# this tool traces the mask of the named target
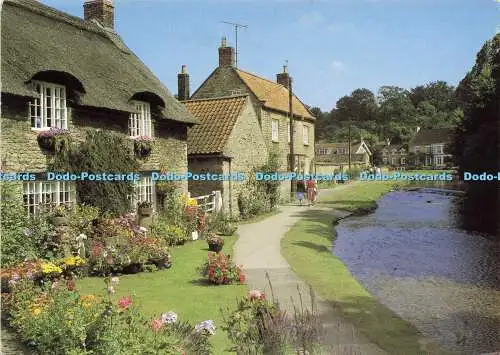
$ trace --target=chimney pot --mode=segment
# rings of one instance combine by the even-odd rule
[[[190,84],[189,75],[187,71],[187,66],[182,64],[181,71],[178,75],[178,90],[177,99],[180,101],[188,100],[190,97]]]
[[[235,67],[235,49],[232,47],[227,45],[226,37],[222,37],[221,45],[219,48],[219,67]]]
[[[283,67],[283,72],[276,75],[276,77],[277,83],[282,85],[288,89],[291,83],[291,79],[292,80],[288,72],[288,67],[289,66],[285,65]]]
[[[99,21],[104,27],[114,29],[114,8],[112,0],[89,0],[84,3],[84,20],[89,21],[95,19]]]

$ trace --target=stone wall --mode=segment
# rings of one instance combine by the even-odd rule
[[[243,173],[248,174],[256,167],[262,166],[266,163],[268,156],[268,152],[259,124],[257,115],[254,108],[249,100],[248,100],[231,133],[224,151],[224,155],[231,157],[231,166],[230,164],[231,173]],[[245,182],[231,181],[231,201],[233,208],[232,215],[238,215],[237,202],[239,194],[245,189]]]
[[[38,133],[30,128],[28,100],[10,95],[2,95],[1,132],[1,158],[3,169],[10,172],[22,171],[33,172],[42,172],[47,170],[47,166],[52,156],[42,152],[38,145],[37,140]],[[150,156],[142,161],[140,171],[160,170],[164,166],[169,170],[183,173],[187,171],[187,126],[170,121],[160,122],[155,120],[153,129],[155,138],[153,149]],[[72,139],[76,144],[84,139],[86,130],[91,129],[105,129],[128,137],[128,114],[114,111],[96,110],[76,106],[68,107],[68,126]],[[187,190],[187,182],[182,182],[182,188]],[[134,142],[130,140],[131,148]]]

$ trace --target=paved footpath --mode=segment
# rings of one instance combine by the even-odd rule
[[[234,249],[234,259],[236,263],[242,264],[247,276],[247,282],[250,289],[263,289],[270,298],[271,293],[266,273],[268,273],[272,286],[274,295],[279,301],[281,306],[289,312],[293,312],[293,304],[300,306],[300,296],[302,296],[304,306],[311,307],[311,300],[309,286],[297,277],[281,254],[281,240],[289,229],[304,216],[305,212],[310,213],[315,210],[332,210],[332,216],[344,217],[345,213],[320,206],[311,207],[307,206],[288,205],[281,207],[279,213],[259,222],[239,225],[237,232],[239,236]],[[369,355],[388,354],[375,344],[371,343],[360,334],[353,325],[340,318],[334,312],[332,306],[315,294],[315,304],[327,331],[327,345],[332,347],[330,354],[348,355],[353,354]]]

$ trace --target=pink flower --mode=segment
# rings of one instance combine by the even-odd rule
[[[257,290],[253,290],[248,293],[248,298],[250,301],[257,300],[265,300],[266,298],[265,294],[263,291]]]
[[[131,296],[127,296],[125,297],[121,297],[118,302],[118,306],[123,309],[128,309],[128,307],[132,304],[132,300]]]
[[[163,322],[159,319],[154,319],[151,324],[151,325],[153,332],[158,332],[163,326]]]

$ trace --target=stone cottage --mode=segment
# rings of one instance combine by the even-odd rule
[[[263,139],[268,152],[272,150],[279,152],[281,164],[280,172],[291,171],[290,154],[291,138],[289,112],[289,86],[293,82],[285,65],[282,73],[277,74],[276,82],[261,77],[255,74],[236,68],[235,61],[235,51],[233,47],[227,45],[227,41],[223,37],[219,50],[219,65],[190,97],[189,94],[188,85],[184,85],[180,79],[178,100],[184,100],[188,99],[195,100],[247,95],[254,109]],[[293,146],[295,159],[295,167],[299,173],[311,173],[314,165],[314,132],[315,118],[308,109],[296,96],[292,95],[294,139]],[[290,182],[282,182],[281,197],[289,198],[291,186]]]
[[[445,128],[423,129],[418,128],[415,137],[409,142],[409,150],[415,158],[415,162],[410,162],[418,166],[441,168],[451,165],[452,156],[449,152],[449,145],[451,144],[453,136],[453,130]]]
[[[200,120],[201,124],[190,129],[188,135],[188,162],[189,170],[194,174],[203,174],[207,173],[229,177],[222,180],[200,181],[193,180],[189,182],[189,190],[191,194],[198,196],[206,195],[216,191],[221,191],[224,212],[233,215],[238,215],[238,197],[244,187],[245,181],[240,181],[235,174],[241,173],[246,174],[250,173],[252,168],[266,163],[267,149],[255,110],[248,95],[229,96],[231,97],[183,101],[185,105],[192,114]]]
[[[329,174],[342,171],[345,172],[349,167],[349,161],[352,168],[361,169],[368,168],[371,164],[372,158],[372,152],[364,140],[362,139],[359,141],[351,143],[350,156],[349,160],[349,142],[325,143],[319,143],[315,145],[316,155],[316,163],[315,165],[316,173],[321,174]]]
[[[97,0],[84,2],[84,19],[68,15],[34,0],[4,0],[1,15],[1,73],[2,77],[1,148],[2,171],[7,172],[25,171],[39,173],[39,179],[23,183],[25,206],[30,213],[36,213],[42,204],[70,204],[76,202],[75,182],[60,181],[56,182],[43,181],[51,155],[41,150],[37,143],[37,137],[39,133],[52,127],[67,129],[76,141],[82,138],[87,129],[101,129],[113,131],[131,139],[141,136],[154,137],[152,154],[143,161],[141,168],[141,181],[137,183],[133,202],[146,201],[155,202],[155,189],[150,172],[166,166],[171,170],[182,172],[187,171],[187,129],[198,122],[126,45],[114,30],[114,8],[111,0]],[[187,190],[187,182],[183,182],[183,188]]]

